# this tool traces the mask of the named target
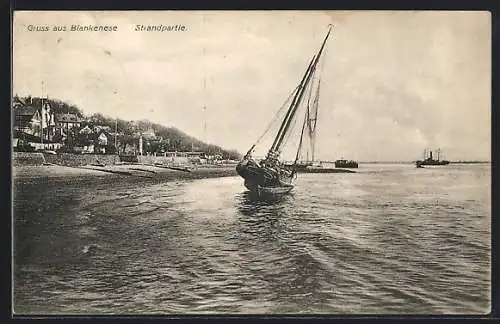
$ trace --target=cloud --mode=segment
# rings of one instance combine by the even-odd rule
[[[72,102],[88,112],[98,112],[127,119],[145,118],[181,129],[192,135],[226,147],[244,151],[254,142],[298,83],[311,57],[318,49],[330,23],[336,25],[327,47],[323,64],[318,147],[322,159],[333,159],[342,155],[364,160],[383,158],[410,160],[419,157],[426,146],[442,147],[451,159],[489,158],[491,91],[490,16],[481,12],[321,12],[270,12],[16,12],[14,22],[14,93],[40,95],[42,80],[51,96]],[[28,24],[45,25],[98,24],[118,26],[118,32],[27,32]],[[136,25],[183,24],[188,29],[184,32],[135,32]]]

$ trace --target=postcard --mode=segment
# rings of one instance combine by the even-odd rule
[[[244,315],[485,315],[491,312],[491,20],[490,12],[426,11],[15,11],[13,18],[12,166],[13,184],[13,315],[22,315]]]

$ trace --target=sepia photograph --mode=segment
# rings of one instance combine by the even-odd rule
[[[491,311],[491,45],[492,31],[491,12],[482,11],[14,11],[12,25],[12,86],[11,109],[12,166],[12,315],[110,315],[488,315]]]

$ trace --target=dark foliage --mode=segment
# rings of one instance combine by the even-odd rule
[[[148,120],[132,121],[117,119],[98,113],[87,116],[77,106],[55,99],[47,99],[54,113],[70,113],[75,114],[84,120],[80,128],[87,126],[91,127],[96,126],[108,126],[113,134],[117,129],[117,140],[123,148],[125,144],[132,145],[138,145],[138,134],[152,129],[156,135],[155,138],[144,138],[143,145],[145,152],[155,152],[159,153],[169,151],[174,151],[185,152],[194,150],[210,155],[219,154],[225,159],[240,159],[240,154],[235,150],[226,150],[216,145],[205,143],[189,135],[174,127],[166,127],[160,124],[154,123]],[[42,99],[38,97],[21,97],[14,96],[14,102],[19,102],[36,107],[40,107]],[[72,137],[73,141],[72,145],[89,145],[93,141],[87,136],[73,132]],[[114,145],[113,149],[107,148],[107,151],[114,151]]]

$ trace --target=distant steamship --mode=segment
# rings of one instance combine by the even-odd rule
[[[450,162],[447,160],[442,160],[440,159],[441,151],[442,150],[438,149],[436,150],[437,156],[435,160],[432,150],[425,150],[424,153],[424,158],[423,160],[419,160],[415,162],[417,168],[421,168],[425,166],[444,166],[449,164]]]

